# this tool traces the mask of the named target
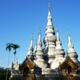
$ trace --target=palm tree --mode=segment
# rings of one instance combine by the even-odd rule
[[[15,56],[17,51],[16,50],[21,47],[17,44],[13,44],[12,42],[11,47],[13,48],[14,52],[13,51],[14,57],[14,62],[15,60]]]
[[[11,49],[11,43],[7,43],[6,47],[6,51],[7,49],[10,53]]]
[[[7,43],[6,48],[6,52],[8,49],[9,53],[8,58],[8,62],[7,66],[9,67],[9,62],[11,49],[11,43]],[[7,68],[6,75],[6,80],[7,80],[8,76],[8,70]]]
[[[15,60],[16,51],[20,46],[17,44],[11,43],[7,43],[6,48],[6,52],[8,50],[9,51],[8,60],[8,65],[6,66],[9,66],[9,63],[10,53],[12,49],[14,50],[13,55],[14,53],[14,62]],[[6,76],[6,80],[7,80],[8,76],[8,71],[7,69]]]

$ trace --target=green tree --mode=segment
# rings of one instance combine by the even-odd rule
[[[17,44],[12,43],[11,46],[13,48],[14,52],[13,51],[14,56],[14,60],[15,60],[15,56],[17,52],[17,49],[21,47]]]
[[[8,79],[10,76],[10,70],[8,68],[4,69],[5,68],[0,67],[0,80],[5,80],[6,76],[6,71],[8,70],[7,80],[8,80]]]
[[[12,43],[7,43],[6,46],[6,51],[9,51],[8,58],[8,62],[7,67],[9,67],[9,63],[10,57],[11,47],[12,49],[11,44]],[[8,76],[8,69],[6,72],[6,80],[7,80]]]
[[[17,50],[20,46],[17,44],[11,43],[7,43],[6,48],[6,52],[8,49],[9,53],[8,58],[8,62],[7,66],[9,67],[9,63],[11,50],[13,50],[14,57],[14,61],[15,61],[15,57]],[[8,69],[6,72],[6,80],[8,79]]]

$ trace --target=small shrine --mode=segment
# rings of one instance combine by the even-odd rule
[[[22,65],[21,64],[21,68],[23,72],[22,71],[23,75],[22,77],[24,77],[21,79],[26,80],[37,80],[35,79],[34,70],[35,64],[34,63],[30,58],[26,58]]]
[[[77,70],[78,66],[78,64],[73,62],[71,58],[69,57],[67,57],[63,63],[59,66],[59,70],[62,75],[68,80],[75,80]]]

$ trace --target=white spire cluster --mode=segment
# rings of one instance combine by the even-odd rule
[[[68,55],[74,62],[78,62],[77,58],[78,56],[76,52],[72,43],[71,38],[72,37],[68,36]]]
[[[51,12],[50,8],[50,4],[47,6],[49,6],[48,9],[48,13],[47,22],[45,34],[44,45],[44,49],[42,45],[41,35],[39,33],[38,37],[37,44],[34,51],[35,56],[35,60],[34,61],[37,66],[43,69],[47,69],[45,68],[47,67],[50,69],[48,70],[53,70],[58,68],[60,64],[62,64],[65,60],[66,59],[65,52],[63,48],[59,33],[58,31],[56,32],[55,33],[54,28],[52,20]],[[67,56],[68,56],[75,62],[79,61],[78,60],[77,58],[78,56],[71,41],[71,39],[69,35],[68,37],[68,47]],[[32,40],[29,48],[28,54],[31,55],[33,54],[33,49]],[[47,70],[43,70],[45,71]]]
[[[20,70],[22,71],[18,72],[19,70],[19,65],[17,60],[13,65],[14,66],[12,66],[15,71],[11,72],[15,74],[13,75],[17,75],[14,73],[16,73],[21,74],[17,76],[24,77],[24,76],[21,76],[22,73],[24,75],[25,73],[26,67],[29,68],[29,71],[31,74],[34,73],[37,80],[38,79],[40,78],[41,80],[41,76],[44,80],[54,80],[58,77],[60,77],[60,72],[64,73],[63,72],[66,74],[67,71],[67,75],[69,72],[69,74],[76,73],[76,71],[80,70],[79,67],[80,61],[78,64],[78,56],[74,48],[74,45],[72,43],[71,38],[72,37],[68,36],[68,49],[66,54],[67,54],[65,57],[65,52],[63,48],[59,33],[57,30],[55,33],[53,24],[52,19],[50,6],[50,2],[49,0],[48,8],[48,12],[47,21],[45,35],[44,39],[44,43],[42,43],[41,35],[39,33],[38,38],[33,52],[33,44],[32,39],[29,46],[28,53],[27,53],[28,55],[24,62],[22,63],[21,67],[24,67],[22,68],[23,70],[24,71]],[[66,65],[66,69],[65,67],[64,71],[61,71],[61,69],[63,69]],[[29,63],[27,63],[29,58],[29,61],[30,59]],[[25,75],[25,79],[27,79],[27,76],[26,77]],[[12,77],[13,74],[11,74]],[[30,77],[29,75],[28,79]],[[73,76],[74,78],[74,75]],[[33,79],[33,76],[32,77]]]

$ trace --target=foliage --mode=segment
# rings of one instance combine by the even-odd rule
[[[77,74],[80,75],[80,70],[79,71],[78,69]]]
[[[9,80],[10,74],[10,70],[8,69],[0,68],[0,80],[5,80],[6,78],[6,73],[8,70],[8,76],[7,80]]]
[[[21,47],[17,44],[11,43],[7,43],[6,47],[6,51],[7,50],[10,52],[12,48],[14,51],[14,56],[16,53],[16,49]]]
[[[13,49],[14,50],[13,55],[14,53],[14,59],[15,61],[16,49],[19,48],[19,45],[11,43],[7,43],[6,47],[6,51],[7,49],[9,51],[9,54],[11,50]],[[6,80],[7,80],[8,74],[8,69],[6,72]],[[10,53],[9,55],[8,58],[8,67],[9,65],[9,61]]]

